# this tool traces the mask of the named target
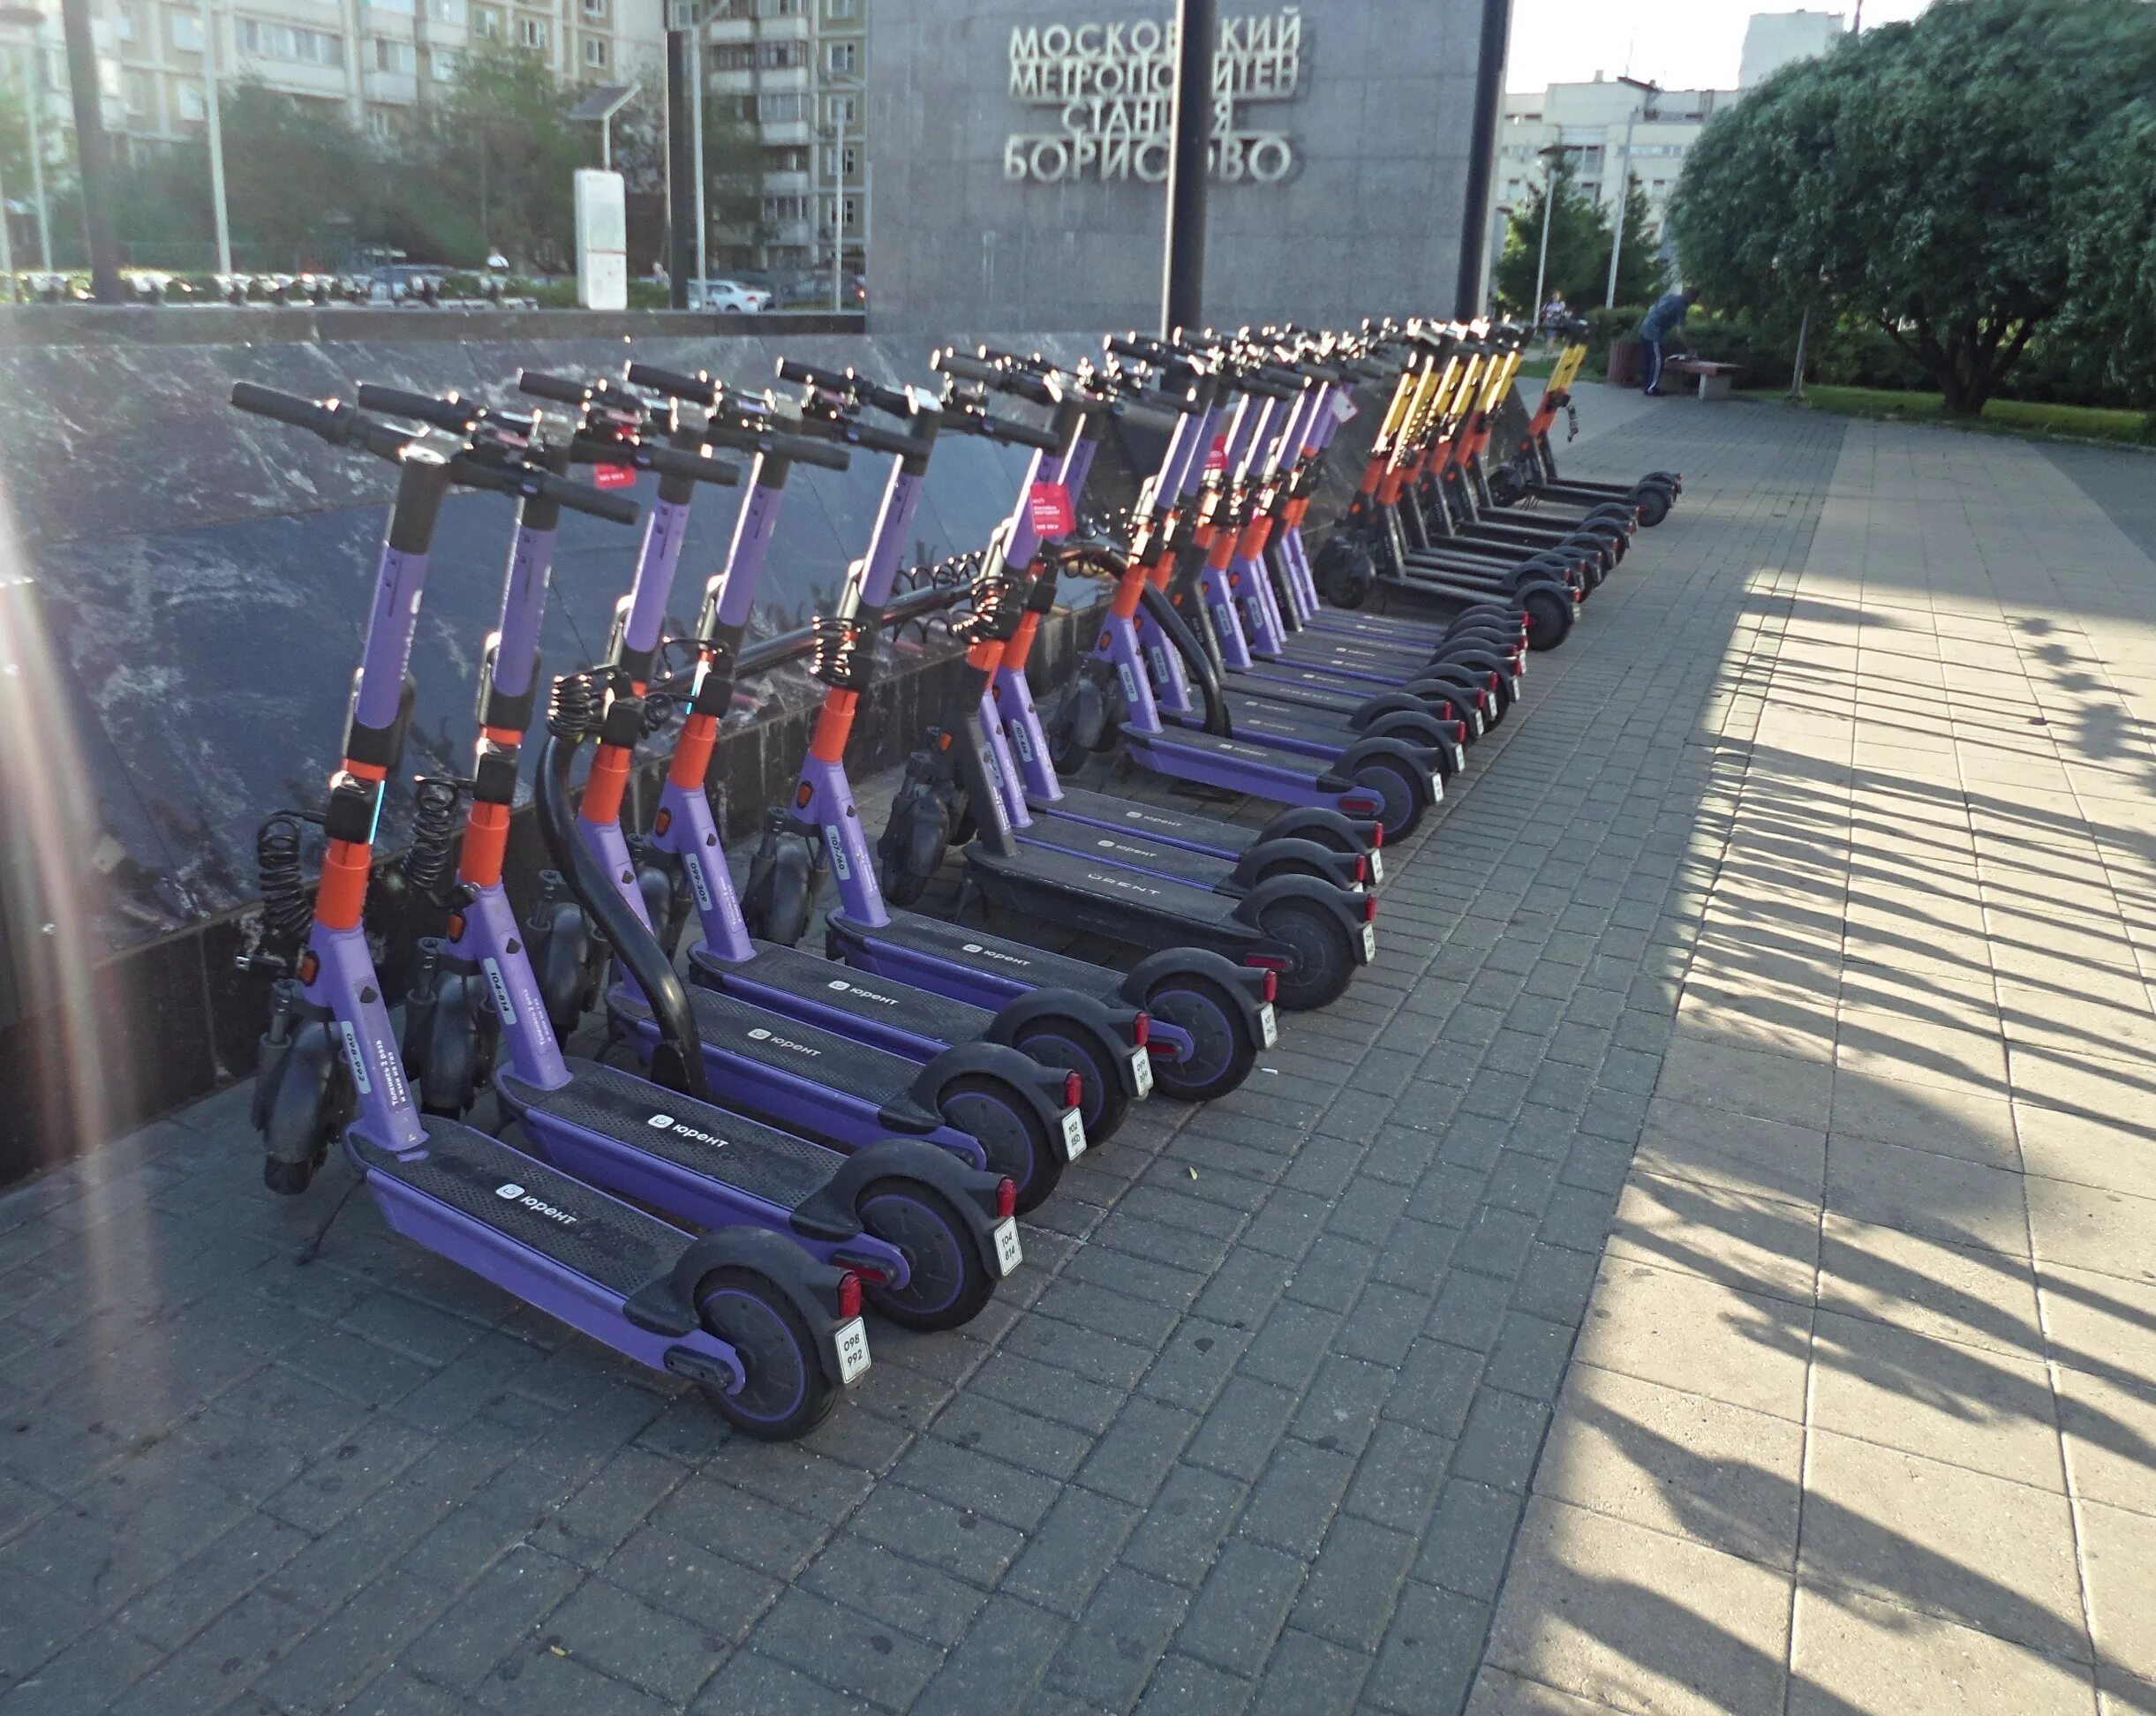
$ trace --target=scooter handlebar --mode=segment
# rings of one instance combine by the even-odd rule
[[[1127,426],[1172,434],[1185,415],[1195,413],[1195,404],[1187,413],[1179,403],[1162,404],[1119,398],[1110,407],[1110,415]]]
[[[243,380],[234,384],[229,401],[234,408],[301,428],[335,446],[358,446],[374,455],[394,460],[415,436],[365,418],[353,407],[336,401],[320,402]]]
[[[623,376],[628,384],[701,406],[706,410],[714,409],[724,390],[724,385],[702,370],[692,374],[632,360],[627,365]]]
[[[531,370],[521,370],[517,379],[518,388],[523,393],[554,403],[581,409],[590,403],[593,391],[592,385],[564,376]]]
[[[824,371],[782,358],[777,364],[777,378],[871,404],[893,416],[909,416],[912,403],[904,390],[886,387],[850,369],[841,372]]]
[[[572,439],[570,452],[573,462],[599,464],[626,464],[665,476],[677,476],[720,485],[734,485],[739,481],[739,467],[697,452],[641,441],[626,444],[581,435]]]
[[[641,514],[638,503],[627,496],[606,493],[579,483],[526,466],[513,474],[504,486],[511,493],[528,493],[552,499],[564,508],[624,525],[634,525]],[[462,480],[461,461],[451,463]]]
[[[356,403],[361,409],[421,422],[457,433],[466,433],[486,417],[486,408],[456,394],[436,396],[370,382],[361,382],[356,391]]]
[[[947,426],[975,433],[985,439],[1030,448],[1052,454],[1062,451],[1062,441],[1053,432],[1013,419],[984,412],[979,414],[963,413],[946,420]]]

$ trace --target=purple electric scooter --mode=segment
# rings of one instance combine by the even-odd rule
[[[644,1366],[687,1378],[740,1430],[765,1439],[800,1435],[828,1414],[839,1391],[868,1369],[858,1277],[758,1228],[732,1228],[694,1237],[453,1118],[422,1113],[415,1103],[362,923],[383,786],[398,764],[407,667],[439,510],[453,487],[467,486],[545,500],[618,522],[634,522],[634,504],[584,489],[531,462],[444,454],[335,402],[314,402],[241,381],[230,395],[234,406],[396,463],[399,472],[342,751],[320,821],[328,840],[319,894],[309,910],[299,864],[305,813],[283,813],[262,831],[266,945],[244,963],[275,977],[272,1021],[260,1048],[253,1118],[267,1143],[266,1184],[293,1194],[309,1184],[331,1138],[339,1136],[390,1228]],[[534,990],[507,989],[509,1005],[535,1005]]]

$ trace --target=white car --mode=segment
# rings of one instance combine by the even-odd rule
[[[689,307],[732,313],[756,313],[763,312],[769,305],[771,295],[767,290],[749,287],[730,280],[690,281],[688,297]]]

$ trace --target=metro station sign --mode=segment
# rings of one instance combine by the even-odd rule
[[[1055,128],[1016,132],[1006,138],[1003,166],[1006,180],[1050,184],[1079,180],[1165,182],[1169,167],[1177,40],[1174,23],[1132,22],[1014,26],[1010,41],[1010,94],[1014,103],[1054,117]],[[1221,19],[1212,67],[1210,171],[1221,182],[1279,183],[1296,163],[1293,140],[1285,131],[1267,126],[1250,110],[1259,104],[1294,99],[1300,92],[1302,22],[1299,5],[1275,13]]]

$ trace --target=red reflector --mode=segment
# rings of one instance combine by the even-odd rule
[[[805,809],[813,796],[813,789],[810,783],[803,781],[797,786],[795,797],[795,809]]]
[[[1142,1049],[1147,1047],[1150,1038],[1150,1014],[1142,1011],[1135,1014],[1132,1028],[1133,1047]]]
[[[1353,861],[1353,877],[1356,883],[1361,884],[1368,881],[1368,869],[1367,858],[1358,855]]]
[[[1270,970],[1266,970],[1263,975],[1264,978],[1263,995],[1263,1001],[1269,1004],[1276,1002],[1278,989],[1278,977],[1276,973]]]
[[[841,1321],[860,1317],[863,1306],[863,1286],[860,1275],[848,1271],[841,1276],[837,1291],[838,1314]]]
[[[1064,1105],[1067,1108],[1079,1108],[1082,1103],[1083,1092],[1083,1082],[1081,1074],[1074,1070],[1066,1073],[1063,1095]]]
[[[999,1219],[1009,1218],[1014,1215],[1018,1188],[1014,1179],[1006,1177],[999,1179],[997,1189],[997,1214]]]
[[[461,941],[465,929],[465,917],[461,914],[453,914],[449,918],[446,925],[448,939],[453,943]]]
[[[1374,795],[1359,792],[1352,792],[1339,796],[1336,803],[1344,815],[1359,817],[1375,817],[1382,808],[1382,802]]]
[[[298,977],[303,986],[313,986],[320,971],[320,961],[316,953],[310,948],[303,953],[298,967]]]
[[[1372,850],[1381,849],[1384,839],[1384,830],[1381,822],[1373,824],[1369,833],[1369,845]]]
[[[1374,893],[1364,894],[1362,917],[1365,923],[1374,923],[1377,914],[1378,906],[1378,897]]]
[[[1288,968],[1291,960],[1284,957],[1261,953],[1251,953],[1244,956],[1242,963],[1247,967],[1263,970],[1270,975],[1276,972]]]

